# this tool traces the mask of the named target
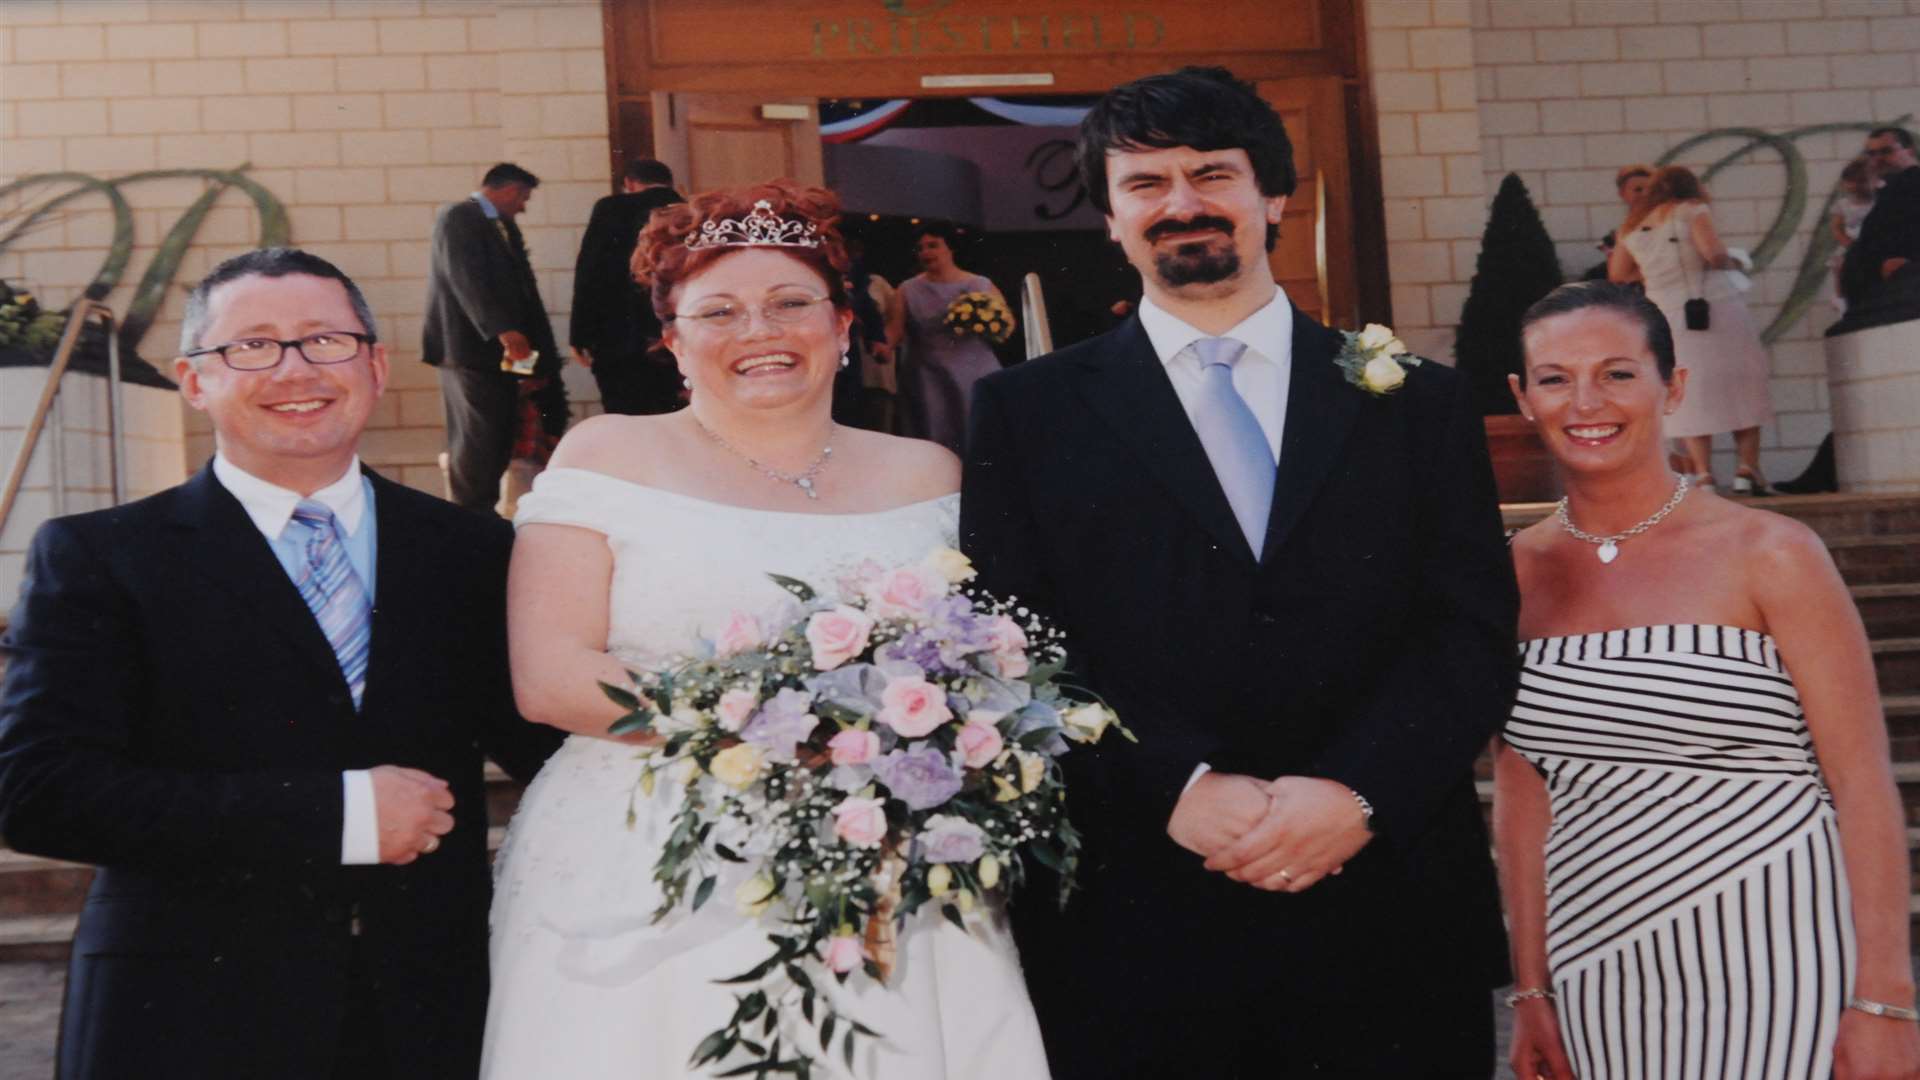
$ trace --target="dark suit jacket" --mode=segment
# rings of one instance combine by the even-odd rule
[[[1862,223],[1859,237],[1847,250],[1841,273],[1841,290],[1850,305],[1861,305],[1882,285],[1881,266],[1887,259],[1901,257],[1920,262],[1920,167],[1911,167],[1893,175],[1878,192],[1874,206]]]
[[[1066,755],[1071,817],[1087,841],[1079,892],[1063,918],[1049,896],[1028,891],[1013,906],[1026,969],[1042,1014],[1096,984],[1104,1008],[1200,1010],[1228,1001],[1243,1015],[1250,994],[1413,1007],[1419,985],[1488,986],[1504,979],[1504,936],[1470,764],[1503,720],[1515,685],[1516,588],[1503,539],[1480,422],[1444,365],[1419,365],[1396,394],[1379,399],[1346,382],[1332,360],[1341,338],[1295,311],[1288,410],[1264,558],[1257,563],[1137,316],[1104,335],[982,380],[975,391],[962,506],[962,538],[985,587],[1048,613],[1067,635],[1071,669],[1111,702],[1140,745],[1113,738]],[[1337,779],[1372,801],[1376,836],[1344,869],[1297,896],[1262,892],[1207,871],[1164,831],[1184,785],[1199,763],[1253,776],[1306,775]]]
[[[270,548],[230,493],[205,469],[184,485],[122,507],[48,521],[33,541],[24,588],[3,643],[10,662],[0,697],[0,838],[18,850],[99,866],[75,934],[61,1043],[61,1078],[330,1077],[345,1001],[354,931],[401,1074],[467,1080],[476,1074],[487,991],[488,866],[482,752],[527,779],[560,736],[516,717],[505,655],[504,580],[512,530],[375,476],[378,574],[367,685],[357,714],[331,648]],[[423,769],[451,783],[457,824],[438,851],[406,867],[341,867],[342,770],[392,763]]]
[[[500,219],[507,238],[472,197],[441,207],[433,229],[422,359],[429,364],[498,372],[503,350],[497,337],[510,329],[524,333],[542,354],[542,369],[559,370],[559,360],[552,330],[534,278],[520,231],[512,219]]]
[[[630,265],[639,234],[656,208],[685,201],[670,187],[660,186],[600,198],[593,207],[577,258],[569,330],[570,345],[592,350],[597,363],[603,353],[611,358],[639,360],[661,331],[646,293],[633,281]]]

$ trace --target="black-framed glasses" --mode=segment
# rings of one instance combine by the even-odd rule
[[[670,319],[724,333],[736,332],[747,329],[750,307],[739,302],[728,301],[699,307],[690,312],[671,314]],[[762,317],[768,324],[795,325],[805,321],[816,305],[829,302],[830,298],[796,291],[773,295],[757,306]]]
[[[323,331],[290,340],[279,340],[268,338],[243,338],[221,345],[194,350],[185,354],[190,359],[217,353],[228,367],[241,371],[271,370],[282,362],[287,348],[292,347],[311,365],[343,364],[358,356],[363,347],[377,342],[375,335],[349,331]]]

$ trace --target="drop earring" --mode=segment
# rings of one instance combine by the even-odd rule
[[[683,388],[689,390],[693,387],[689,378],[683,377],[682,382]]]
[[[850,366],[851,362],[850,350],[843,352],[839,367],[844,368]]]

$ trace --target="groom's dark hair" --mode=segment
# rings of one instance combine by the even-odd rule
[[[1293,194],[1297,181],[1289,138],[1280,117],[1252,86],[1221,67],[1188,66],[1173,72],[1146,77],[1108,91],[1081,120],[1076,160],[1089,200],[1104,214],[1112,213],[1107,193],[1107,152],[1188,147],[1202,151],[1241,149],[1249,155],[1259,191],[1269,197]]]

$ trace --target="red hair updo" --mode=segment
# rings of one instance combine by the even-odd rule
[[[849,262],[837,225],[841,205],[836,195],[825,188],[801,186],[786,178],[764,184],[705,192],[688,201],[657,208],[641,233],[630,265],[635,280],[648,287],[654,312],[665,322],[673,313],[670,298],[675,288],[729,255],[756,247],[720,245],[691,250],[685,242],[709,222],[748,219],[758,201],[769,202],[772,213],[785,221],[797,221],[812,225],[820,242],[818,247],[769,246],[757,249],[782,253],[816,272],[826,285],[829,300],[841,312],[851,309],[844,276]]]

